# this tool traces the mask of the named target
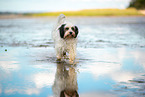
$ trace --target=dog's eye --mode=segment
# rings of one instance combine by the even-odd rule
[[[74,32],[74,27],[72,27],[71,28]]]
[[[66,26],[65,30],[69,30],[68,26],[67,28]]]

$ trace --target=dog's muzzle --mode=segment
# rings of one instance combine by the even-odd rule
[[[71,36],[71,34],[74,32],[69,32]]]

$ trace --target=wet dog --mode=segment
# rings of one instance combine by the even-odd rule
[[[53,85],[52,88],[54,96],[52,97],[79,97],[78,91],[77,76],[77,72],[75,68],[76,67],[68,67],[72,65],[69,65],[65,64],[61,62],[59,63],[57,63],[57,68],[55,76],[55,80]]]
[[[52,37],[54,41],[56,53],[56,56],[58,60],[61,60],[66,54],[67,52],[69,55],[69,62],[72,63],[74,62],[76,55],[77,38],[78,33],[79,31],[78,32],[78,27],[73,24],[67,19],[66,18],[62,13],[58,18],[57,23],[52,32]]]

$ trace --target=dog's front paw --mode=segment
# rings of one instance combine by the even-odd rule
[[[61,60],[61,57],[59,56],[57,56],[57,60]]]
[[[69,63],[72,64],[73,64],[75,59],[75,55],[76,55],[72,49],[69,53]]]

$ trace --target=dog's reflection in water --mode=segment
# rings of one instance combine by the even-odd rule
[[[74,66],[73,68],[71,65],[67,64],[64,62],[59,62],[61,63],[57,63],[57,68],[55,76],[55,80],[52,88],[54,95],[54,97],[79,97],[77,90],[78,90],[77,77],[77,73]]]

